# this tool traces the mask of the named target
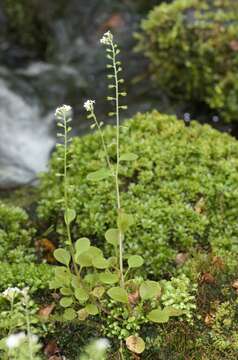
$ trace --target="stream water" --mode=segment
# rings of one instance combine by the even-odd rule
[[[171,113],[179,112],[178,109],[173,109],[159,90],[153,87],[148,79],[141,81],[135,81],[145,73],[146,63],[142,56],[133,52],[134,43],[133,34],[138,28],[141,19],[144,15],[136,7],[131,5],[134,1],[86,0],[70,0],[64,15],[57,19],[51,24],[52,36],[52,48],[50,58],[43,61],[37,58],[32,59],[25,50],[15,44],[10,44],[7,38],[0,38],[0,189],[8,189],[23,184],[30,183],[36,179],[38,173],[46,170],[49,157],[56,141],[55,136],[55,128],[54,111],[57,106],[65,103],[71,105],[74,109],[74,128],[75,134],[82,133],[90,129],[82,109],[84,101],[89,98],[96,100],[98,114],[100,118],[106,121],[105,112],[107,89],[107,82],[105,78],[105,53],[99,43],[100,37],[108,28],[112,29],[121,48],[124,67],[125,86],[129,93],[127,100],[129,107],[124,116],[129,116],[139,111],[145,111],[155,108]],[[5,21],[4,14],[0,8],[0,25]],[[155,1],[150,1],[152,6]]]

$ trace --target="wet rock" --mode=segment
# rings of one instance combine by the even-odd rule
[[[36,178],[36,174],[42,171],[46,170],[47,162],[50,152],[54,145],[55,141],[49,132],[51,117],[42,118],[38,107],[27,103],[23,97],[9,89],[8,85],[3,79],[0,82],[0,188],[8,188],[31,182]]]

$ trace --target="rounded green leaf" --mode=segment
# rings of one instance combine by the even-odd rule
[[[101,256],[98,256],[92,259],[92,264],[95,268],[100,269],[104,269],[108,268],[109,264],[107,260]]]
[[[83,308],[81,309],[77,312],[79,320],[81,321],[85,321],[89,315],[89,313],[85,310],[87,309]]]
[[[100,170],[90,173],[87,175],[87,179],[91,181],[95,181],[94,182],[102,180],[107,178],[111,176],[112,176],[112,174],[110,170],[108,169],[100,169]]]
[[[128,349],[132,352],[137,354],[141,354],[145,349],[145,343],[143,339],[141,337],[132,335],[127,338],[126,339],[126,345]]]
[[[88,254],[87,250],[86,252],[82,253],[75,257],[75,262],[81,266],[82,267],[91,267],[92,265],[92,257]]]
[[[77,315],[74,309],[72,308],[67,308],[64,312],[63,316],[64,320],[72,321],[73,320],[77,317]]]
[[[136,154],[132,153],[124,153],[126,154],[122,154],[120,157],[120,160],[123,161],[133,161],[137,159],[138,157]]]
[[[56,249],[54,252],[54,256],[57,261],[67,266],[69,265],[71,257],[70,254],[67,250],[63,249],[59,248],[61,249]]]
[[[73,293],[71,289],[67,287],[63,287],[60,289],[60,293],[63,295],[67,296],[68,294],[68,296],[73,294]]]
[[[113,284],[118,282],[119,280],[119,276],[116,274],[109,272],[102,272],[104,273],[100,273],[99,278],[102,283],[109,284]]]
[[[142,283],[139,290],[140,296],[142,299],[143,300],[147,300],[151,299],[156,298],[161,295],[161,288],[158,282],[147,280]]]
[[[158,309],[152,310],[147,316],[147,317],[151,322],[160,323],[165,323],[169,321],[169,317],[168,313],[164,310],[161,310],[160,308]]]
[[[89,296],[86,290],[82,288],[79,288],[75,289],[75,296],[77,300],[81,303],[85,303],[88,300]]]
[[[137,268],[142,266],[144,262],[143,258],[141,256],[137,255],[133,255],[128,258],[128,264],[129,268]]]
[[[114,246],[118,246],[119,242],[119,229],[113,228],[112,229],[108,229],[105,234],[106,241],[112,245]]]
[[[74,209],[66,209],[64,216],[65,222],[67,225],[71,225],[70,224],[76,217],[76,213]]]
[[[70,307],[72,305],[73,301],[72,297],[63,297],[62,299],[61,297],[60,304],[61,306],[67,308],[65,307]]]
[[[88,249],[87,254],[93,258],[98,256],[102,256],[103,258],[103,254],[102,250],[101,250],[98,248],[94,246],[90,246],[89,251]]]
[[[127,294],[126,290],[120,287],[111,287],[107,292],[108,295],[114,300],[118,302],[127,303],[129,302],[128,298],[128,294]]]
[[[97,306],[94,304],[87,304],[85,308],[88,313],[88,314],[93,315],[97,315],[99,311]]]
[[[165,307],[163,310],[167,313],[169,317],[173,317],[173,316],[175,317],[180,316],[184,314],[184,311],[180,309],[177,309],[171,306],[167,306],[169,307]]]
[[[123,213],[125,212],[120,212],[117,219],[117,223],[119,230],[123,233],[124,233],[133,225],[134,221],[133,216],[129,214]]]
[[[103,295],[105,292],[105,288],[102,286],[97,286],[99,287],[95,287],[92,292],[92,295],[97,298],[100,299]]]
[[[84,237],[79,239],[78,239],[75,244],[75,248],[77,255],[78,255],[88,250],[89,250],[90,246],[90,240],[88,238]]]

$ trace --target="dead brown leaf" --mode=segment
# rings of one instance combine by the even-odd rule
[[[55,306],[55,304],[51,304],[47,305],[41,308],[40,309],[38,312],[38,314],[41,318],[48,319],[49,316],[52,312]]]
[[[213,284],[215,283],[215,279],[213,275],[211,273],[207,272],[206,272],[202,274],[201,279],[201,283]]]

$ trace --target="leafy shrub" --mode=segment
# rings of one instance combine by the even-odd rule
[[[149,14],[148,18],[143,21],[141,26],[143,31],[138,37],[139,41],[138,50],[143,52],[149,59],[153,76],[164,92],[173,98],[185,101],[193,101],[197,104],[205,103],[212,109],[216,111],[227,121],[237,120],[238,79],[237,75],[238,51],[237,35],[238,29],[238,2],[233,0],[216,0],[212,1],[188,0],[177,0],[169,4],[162,4],[154,8]]]
[[[31,243],[33,234],[35,232],[33,228],[29,226],[29,221],[28,216],[24,210],[20,208],[6,205],[0,202],[0,261],[9,261],[9,263],[15,263],[24,261],[22,259],[29,261],[34,258],[32,245]]]
[[[154,112],[142,115],[138,115],[123,124],[121,139],[122,153],[135,152],[138,156],[137,160],[124,166],[120,171],[122,202],[127,213],[133,214],[136,223],[128,232],[126,245],[127,252],[143,255],[146,269],[153,277],[173,270],[177,252],[188,252],[195,247],[206,248],[213,245],[214,251],[223,249],[237,252],[237,235],[238,231],[236,210],[238,202],[238,192],[237,188],[238,178],[238,144],[229,135],[220,133],[208,126],[202,126],[195,122],[191,123],[190,127],[186,127],[174,117]],[[115,226],[114,196],[111,181],[106,180],[93,184],[86,179],[87,175],[101,167],[103,155],[100,149],[100,135],[97,131],[93,134],[74,139],[70,146],[71,166],[68,171],[70,205],[78,214],[76,221],[71,225],[74,240],[81,236],[87,236],[96,242],[103,241],[105,231],[110,227]],[[60,234],[64,233],[62,204],[57,200],[62,198],[63,188],[57,173],[62,172],[61,147],[55,153],[51,161],[49,173],[42,176],[41,187],[42,198],[37,212],[46,224],[56,224],[56,229]],[[108,144],[113,139],[115,130],[110,126],[105,129],[104,134]],[[109,150],[112,162],[115,158],[115,148],[113,143]]]

